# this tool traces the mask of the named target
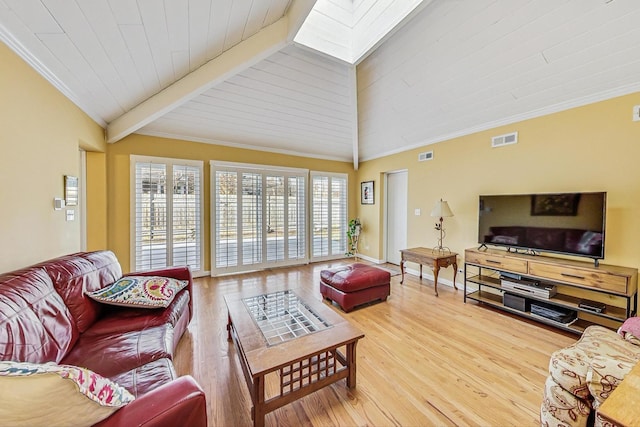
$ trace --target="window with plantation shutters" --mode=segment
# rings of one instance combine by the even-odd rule
[[[135,156],[131,156],[132,172],[132,229],[132,265],[137,271],[172,266],[189,265],[194,273],[202,270],[202,162]]]
[[[299,264],[307,261],[306,236],[306,186],[308,171],[299,169],[274,167],[223,162],[211,162],[212,195],[211,220],[213,230],[212,249],[212,275],[253,270],[259,268]]]
[[[311,172],[311,216],[312,220],[311,229],[312,242],[311,247],[311,257],[315,259],[322,259],[342,257],[346,252],[347,206],[348,206],[347,175],[343,174],[332,174],[320,172]]]

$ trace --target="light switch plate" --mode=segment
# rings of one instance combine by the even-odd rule
[[[640,105],[637,105],[633,107],[633,121],[640,121]]]
[[[415,216],[420,216],[421,214],[421,210],[420,208],[416,208],[414,212]]]
[[[71,209],[70,209],[66,211],[66,221],[74,221],[75,217],[75,210]]]
[[[54,198],[54,209],[57,210],[62,210],[65,206],[65,200],[61,198]]]

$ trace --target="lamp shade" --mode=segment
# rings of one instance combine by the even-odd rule
[[[435,205],[430,214],[431,217],[436,217],[441,218],[446,217],[450,217],[454,216],[447,202],[440,199]]]

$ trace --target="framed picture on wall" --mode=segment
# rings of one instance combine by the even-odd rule
[[[374,204],[374,181],[366,181],[361,183],[361,204]]]
[[[74,206],[78,204],[78,177],[66,175],[65,174],[64,179],[65,205],[70,206]]]

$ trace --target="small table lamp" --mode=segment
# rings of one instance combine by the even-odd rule
[[[443,226],[443,217],[450,217],[454,216],[447,202],[440,199],[435,205],[430,214],[431,217],[439,218],[439,222],[435,224],[435,229],[439,231],[440,235],[438,241],[438,246],[434,248],[434,250],[451,252],[449,248],[442,245],[445,232]]]

